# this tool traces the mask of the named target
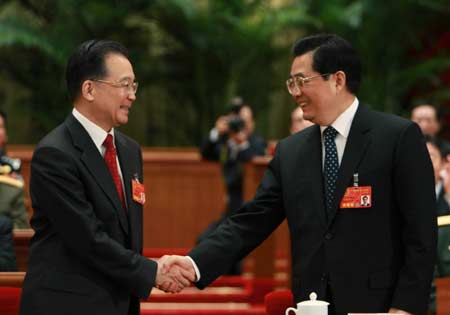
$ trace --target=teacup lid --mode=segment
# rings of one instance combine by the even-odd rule
[[[314,292],[312,292],[309,296],[310,300],[308,300],[298,303],[298,305],[303,306],[324,306],[329,305],[329,303],[325,301],[317,300],[317,294]]]

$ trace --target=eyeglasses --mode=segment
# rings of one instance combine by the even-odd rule
[[[94,81],[111,85],[111,86],[123,88],[128,89],[126,90],[131,91],[135,94],[136,94],[138,87],[138,82],[133,82],[125,80],[126,81],[114,82],[105,80],[97,79],[92,79],[92,81]]]
[[[330,73],[326,73],[326,74],[317,75],[308,77],[303,77],[299,75],[295,75],[287,80],[286,82],[287,88],[290,94],[292,95],[300,92],[300,88],[304,87],[306,83],[315,78],[320,77],[324,77],[330,75]]]

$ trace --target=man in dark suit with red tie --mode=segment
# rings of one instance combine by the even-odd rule
[[[197,286],[203,288],[224,272],[233,261],[240,259],[261,243],[286,218],[290,232],[292,259],[292,288],[296,302],[307,300],[310,293],[315,291],[320,299],[330,301],[330,314],[394,312],[398,313],[422,315],[426,312],[436,252],[436,216],[434,212],[435,198],[433,171],[423,137],[417,125],[406,119],[374,111],[361,104],[356,96],[361,78],[361,67],[359,57],[349,42],[335,35],[317,35],[300,39],[294,46],[294,55],[287,87],[297,104],[302,107],[305,118],[316,124],[279,142],[273,159],[270,163],[254,198],[220,226],[216,231],[188,254],[195,264],[185,257],[173,257],[167,261],[166,266],[176,264],[188,269],[197,268]],[[361,196],[368,196],[370,206],[361,206]]]
[[[72,54],[67,65],[66,76],[69,95],[74,107],[72,112],[63,123],[46,136],[36,147],[31,164],[30,192],[34,211],[30,224],[36,233],[31,241],[29,265],[23,287],[20,315],[69,315],[94,314],[114,315],[139,314],[139,299],[148,297],[153,286],[172,281],[172,287],[182,288],[183,283],[175,282],[170,275],[162,275],[156,262],[141,256],[143,237],[142,218],[145,199],[142,189],[143,178],[141,149],[137,143],[114,128],[128,122],[128,114],[136,98],[137,82],[125,48],[117,42],[102,40],[92,40],[84,43]]]

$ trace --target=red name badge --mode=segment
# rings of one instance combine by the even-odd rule
[[[142,205],[144,205],[146,200],[145,193],[145,189],[144,184],[140,183],[137,179],[132,179],[132,190],[133,200],[141,204]]]
[[[351,187],[348,187],[342,199],[340,204],[340,208],[370,208],[372,204],[371,186],[355,186]]]

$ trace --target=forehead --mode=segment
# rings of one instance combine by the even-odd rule
[[[430,106],[418,106],[420,107],[416,107],[413,111],[413,117],[429,117],[436,118],[436,112],[434,108]]]
[[[313,58],[313,52],[309,52],[307,53],[296,57],[293,61],[291,66],[291,70],[290,74],[291,76],[299,74],[302,75],[308,75],[312,73],[313,72],[312,68]]]
[[[241,109],[240,113],[239,113],[241,117],[252,117],[252,111],[249,106],[245,106]]]
[[[125,56],[118,54],[109,54],[105,56],[105,66],[108,77],[114,78],[119,80],[129,78],[134,79],[134,75],[133,68],[129,60]]]

